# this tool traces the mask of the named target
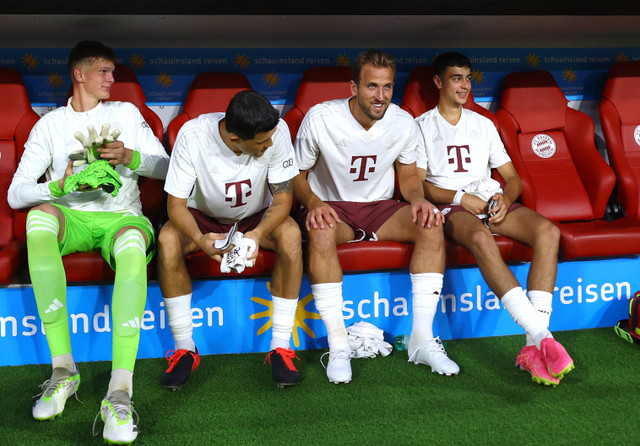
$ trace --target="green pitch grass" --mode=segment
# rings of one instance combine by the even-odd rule
[[[555,389],[532,383],[529,374],[514,367],[515,358],[524,341],[524,336],[514,336],[448,341],[449,355],[461,365],[460,376],[446,377],[431,373],[427,367],[406,363],[406,352],[394,352],[388,357],[352,360],[353,380],[349,385],[335,385],[328,382],[319,361],[323,350],[298,351],[301,381],[297,387],[276,389],[263,354],[206,356],[188,384],[180,391],[168,391],[160,387],[159,378],[166,365],[165,359],[138,360],[134,381],[134,404],[140,416],[138,445],[270,445],[274,444],[293,445],[580,445],[637,444],[639,440],[640,346],[624,342],[608,328],[555,333],[574,359],[576,367]],[[50,365],[0,367],[0,445],[86,445],[102,443],[100,420],[98,438],[91,437],[92,424],[108,384],[110,362],[79,363],[82,380],[79,395],[82,404],[71,397],[61,417],[49,422],[35,422],[31,416],[32,396],[37,393],[37,386],[50,376]]]

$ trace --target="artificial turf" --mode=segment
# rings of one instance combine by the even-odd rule
[[[562,342],[574,359],[576,367],[555,389],[531,382],[529,374],[514,367],[515,358],[523,343],[524,335],[448,341],[448,354],[461,365],[461,374],[452,378],[431,373],[429,368],[406,363],[406,352],[394,352],[388,357],[352,360],[353,381],[346,385],[335,385],[328,382],[319,360],[323,350],[298,351],[301,382],[293,388],[278,389],[272,381],[269,364],[263,364],[265,354],[223,355],[203,356],[201,365],[181,391],[169,391],[160,387],[159,378],[166,365],[165,359],[139,360],[136,365],[133,402],[140,417],[140,435],[134,444],[157,445],[259,444],[352,445],[439,444],[446,445],[577,445],[634,444],[640,440],[638,397],[640,390],[640,346],[623,342],[610,328],[557,332],[555,337]],[[98,419],[98,438],[91,437],[92,423],[108,385],[110,362],[79,363],[82,380],[79,395],[82,404],[71,397],[61,417],[49,422],[35,422],[31,416],[32,397],[37,391],[37,385],[50,376],[50,365],[0,367],[1,445],[81,445],[102,443],[101,423]]]

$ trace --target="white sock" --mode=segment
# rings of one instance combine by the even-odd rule
[[[112,371],[107,395],[113,394],[112,393],[117,390],[121,390],[127,392],[131,399],[133,392],[133,386],[132,382],[133,378],[133,372],[127,369],[119,368]]]
[[[552,337],[551,334],[545,326],[543,322],[538,316],[537,312],[525,294],[521,287],[515,287],[507,292],[501,299],[502,304],[512,317],[516,323],[522,327],[529,336],[531,336],[536,347],[540,348],[540,342],[547,337]]]
[[[419,274],[410,274],[413,296],[412,304],[413,320],[413,324],[410,339],[409,351],[410,355],[423,341],[433,338],[433,323],[434,319],[440,299],[443,281],[443,274],[437,273],[421,273]]]
[[[529,290],[527,294],[533,306],[536,310],[538,315],[548,330],[552,309],[552,304],[553,294],[548,292],[539,290]],[[526,337],[526,346],[534,345],[534,341],[528,334]]]
[[[330,350],[337,349],[343,349],[350,350],[348,336],[346,330],[342,308],[342,282],[337,283],[324,283],[311,285],[311,289],[315,301],[316,307],[325,325],[327,332],[327,336]]]
[[[72,372],[77,372],[77,368],[73,358],[72,353],[61,355],[52,358],[52,368],[58,368],[62,367]]]
[[[186,295],[170,298],[163,298],[167,312],[168,323],[174,338],[176,350],[185,349],[191,351],[195,351],[195,344],[192,338],[193,330],[193,326],[191,310],[191,301],[192,293]]]
[[[279,348],[290,349],[290,340],[295,321],[295,316],[297,308],[298,299],[287,299],[280,297],[272,296],[273,307],[272,318],[272,338],[270,348],[272,350]]]

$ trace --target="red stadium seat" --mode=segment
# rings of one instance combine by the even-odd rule
[[[247,77],[240,73],[201,73],[196,76],[189,90],[184,106],[184,111],[173,119],[168,127],[168,140],[172,148],[178,133],[184,123],[205,113],[220,112],[225,112],[230,101],[238,92],[252,89]],[[198,251],[187,256],[186,261],[191,278],[222,277],[231,276],[220,272],[220,264],[207,256],[204,252]],[[260,249],[255,267],[247,268],[241,275],[245,276],[260,275],[270,275],[276,257],[274,252]]]
[[[351,93],[349,83],[351,79],[351,68],[347,67],[312,67],[305,71],[302,78],[295,97],[293,107],[287,112],[283,118],[288,125],[293,142],[304,117],[308,110],[313,106],[324,101],[350,97]]]
[[[118,63],[114,72],[114,81],[108,101],[120,101],[133,103],[139,109],[145,120],[157,138],[162,141],[164,132],[161,118],[146,105],[146,96],[132,68]],[[113,281],[115,276],[114,272],[98,252],[81,252],[67,255],[62,258],[68,282],[92,282]],[[156,224],[163,206],[165,197],[163,186],[164,182],[153,178],[140,177],[138,181],[143,212],[152,222]],[[148,277],[153,277],[155,273],[155,262],[151,261],[148,267]],[[68,95],[72,95],[72,89]]]
[[[439,99],[439,91],[433,81],[434,74],[432,66],[421,66],[413,69],[410,73],[403,97],[401,107],[416,118],[437,106]],[[508,262],[515,261],[530,261],[532,252],[530,248],[514,240],[500,236],[495,236],[495,240],[500,250],[503,259]],[[448,266],[477,264],[473,254],[461,245],[448,241],[446,254]],[[498,127],[497,117],[485,108],[476,103],[470,91],[465,108],[476,112],[488,118]],[[498,172],[494,170],[493,177],[504,185],[504,182]]]
[[[561,257],[565,259],[588,257],[627,255],[640,253],[640,219],[624,217],[611,222],[604,220],[606,206],[615,184],[615,174],[597,151],[594,141],[594,126],[592,120],[585,114],[568,107],[567,100],[549,72],[544,71],[510,73],[503,82],[499,108],[497,113],[502,138],[523,183],[522,197],[523,203],[558,224],[561,231]]]
[[[607,148],[610,163],[616,175],[617,180],[616,191],[616,197],[628,216],[639,217],[640,213],[640,61],[615,63],[610,69],[599,106],[600,121]]]
[[[225,112],[230,101],[238,92],[252,89],[251,85],[246,76],[240,73],[199,73],[195,78],[191,85],[184,104],[183,112],[174,118],[170,123],[167,130],[169,146],[172,148],[174,144],[179,130],[184,123],[204,113],[221,112]]]
[[[18,212],[11,209],[7,202],[7,192],[18,163],[20,150],[24,145],[33,126],[39,118],[38,114],[33,111],[25,89],[22,77],[16,69],[0,68],[0,285],[8,285],[25,264],[26,254],[26,243],[18,238]]]

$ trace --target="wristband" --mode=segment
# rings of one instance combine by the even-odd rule
[[[132,161],[126,167],[134,171],[138,169],[140,167],[141,163],[141,157],[140,152],[136,151],[137,150],[132,150]]]
[[[462,198],[465,193],[463,190],[458,190],[460,191],[457,191],[453,199],[453,200],[452,204],[456,205],[460,205],[461,203]]]
[[[58,181],[51,181],[48,186],[51,194],[53,197],[57,198],[61,197],[65,195],[64,191],[60,188]]]

